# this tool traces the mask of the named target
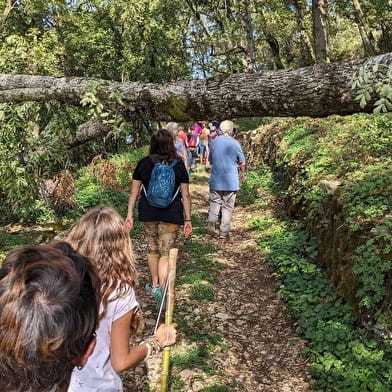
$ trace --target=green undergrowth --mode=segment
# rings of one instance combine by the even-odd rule
[[[74,191],[69,193],[66,188],[63,194],[59,195],[60,203],[65,206],[60,213],[56,213],[50,204],[44,204],[42,200],[36,201],[40,207],[36,209],[36,213],[32,218],[32,223],[36,222],[40,224],[28,228],[29,235],[25,234],[26,227],[21,226],[20,232],[16,231],[12,234],[2,233],[0,230],[0,264],[8,252],[15,246],[29,244],[36,244],[49,241],[59,231],[69,228],[73,223],[77,219],[90,209],[101,205],[114,207],[125,219],[127,212],[129,192],[129,188],[132,177],[133,169],[140,158],[146,155],[147,146],[118,155],[114,155],[106,159],[102,159],[78,170],[72,177],[72,184]],[[137,219],[137,209],[135,209],[135,226],[131,233],[132,236],[137,236],[142,230],[141,226]],[[48,232],[43,238],[41,233],[46,228]]]
[[[260,147],[266,149],[273,143],[273,151],[268,153],[274,155],[273,170],[284,185],[286,203],[291,215],[301,219],[305,223],[307,231],[316,237],[321,250],[318,263],[325,266],[329,276],[336,284],[342,296],[354,306],[356,314],[364,319],[369,316],[377,321],[381,314],[391,311],[391,296],[390,283],[392,279],[392,155],[392,118],[391,114],[379,115],[367,115],[359,114],[345,117],[333,116],[323,119],[312,119],[306,118],[273,120],[270,125],[260,129],[265,145]],[[385,322],[392,324],[391,320]]]
[[[75,180],[75,197],[76,203],[75,207],[67,212],[66,217],[76,219],[92,208],[99,206],[111,206],[119,212],[124,219],[127,215],[127,210],[130,186],[132,179],[132,174],[137,162],[147,153],[146,147],[142,147],[131,152],[124,153],[120,155],[115,155],[105,160],[99,161],[96,165],[92,165],[82,168],[77,174]],[[137,208],[135,208],[134,215],[134,227],[131,233],[133,237],[138,235],[143,230],[137,218]]]
[[[86,211],[100,205],[110,205],[117,209],[120,214],[125,217],[127,212],[127,206],[129,194],[129,188],[132,178],[132,172],[138,160],[146,154],[146,148],[144,147],[133,151],[119,155],[115,155],[105,160],[98,161],[95,165],[90,165],[79,170],[75,177],[75,193],[76,205],[68,214],[72,216],[79,216]]]
[[[0,230],[0,242],[1,246],[0,251],[0,266],[2,261],[10,250],[17,246],[24,245],[30,245],[34,244],[34,240],[35,239],[30,236],[23,234],[14,234],[2,232]]]
[[[265,165],[261,165],[257,170],[252,171],[248,171],[246,175],[246,180],[241,185],[240,191],[238,193],[236,199],[236,204],[245,206],[253,204],[257,204],[258,208],[264,209],[269,208],[269,204],[264,202],[264,201],[260,196],[260,190],[264,188],[270,188],[275,189],[278,185],[271,177],[265,174],[269,172],[269,168]]]
[[[334,287],[324,278],[324,271],[312,262],[317,258],[318,248],[316,242],[309,237],[301,223],[291,221],[279,215],[266,215],[264,210],[263,216],[251,218],[249,225],[255,232],[258,238],[258,246],[274,273],[278,278],[278,290],[288,303],[291,312],[298,321],[300,334],[309,341],[305,351],[311,361],[309,369],[312,376],[313,389],[317,392],[363,392],[367,391],[387,392],[392,390],[392,347],[385,343],[369,335],[368,331],[356,327],[356,320],[351,316],[352,310],[336,293]],[[251,181],[255,181],[253,176],[260,176],[258,182],[273,185],[272,176],[266,168],[252,174]]]

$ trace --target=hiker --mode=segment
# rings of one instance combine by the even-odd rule
[[[206,165],[208,160],[209,146],[208,147],[210,131],[209,129],[206,121],[203,122],[202,130],[199,136],[199,149],[200,163]]]
[[[186,145],[187,135],[185,131],[184,132],[184,127],[181,125],[179,125],[178,128],[178,137],[182,139],[185,145]]]
[[[187,167],[187,150],[186,145],[183,139],[179,137],[179,125],[175,122],[169,122],[166,127],[166,128],[172,135],[174,141],[174,145],[176,149],[177,153],[182,159],[186,167]]]
[[[193,131],[196,135],[200,135],[200,134],[202,131],[202,127],[199,122],[196,121],[192,126],[193,127]]]
[[[236,194],[243,179],[245,174],[245,159],[240,143],[232,138],[234,129],[234,125],[232,121],[226,120],[220,124],[220,128],[222,135],[212,140],[210,144],[210,149],[209,160],[212,166],[209,182],[210,190],[210,201],[207,226],[207,232],[212,236],[227,239],[229,236],[231,222],[235,204]],[[221,216],[219,231],[217,231],[217,227],[219,216]]]
[[[220,125],[221,124],[217,121],[215,120],[210,123],[209,124],[210,132],[209,139],[210,141],[221,135],[221,131],[219,127]]]
[[[78,254],[64,241],[52,245],[22,246],[11,251],[6,257],[0,270],[0,390],[20,392],[66,392],[74,366],[83,367],[94,349],[96,341],[94,334],[97,324],[99,308],[99,279],[95,269],[88,259]]]
[[[150,355],[159,353],[164,347],[175,343],[176,335],[176,324],[162,325],[157,329],[156,334],[146,339],[141,344],[129,348],[129,341],[130,337],[141,330],[142,320],[138,302],[135,295],[136,273],[130,237],[118,212],[111,207],[96,207],[82,216],[72,228],[66,240],[83,255],[91,259],[97,270],[101,280],[100,292],[101,296],[99,323],[96,333],[97,339],[96,348],[83,368],[77,368],[73,371],[68,392],[90,391],[98,392],[123,391],[122,382],[118,373],[124,370],[135,367]]]
[[[195,169],[196,161],[197,155],[198,157],[199,134],[195,133],[194,129],[194,125],[192,125],[188,128],[187,139],[187,149],[188,165],[187,165],[189,172]]]
[[[151,283],[147,284],[146,289],[150,291],[159,305],[167,279],[169,250],[174,247],[177,234],[181,225],[184,225],[183,230],[186,237],[192,233],[191,212],[191,199],[189,191],[189,177],[183,161],[177,155],[170,132],[165,129],[161,129],[153,133],[150,141],[149,154],[138,162],[133,175],[128,206],[128,213],[125,222],[127,229],[131,230],[134,226],[133,212],[139,193],[142,187],[141,196],[138,205],[138,218],[144,229],[147,240],[147,260],[151,276]],[[175,187],[172,200],[169,200],[169,205],[164,208],[152,205],[147,196],[151,188],[150,184],[153,173],[160,163],[170,164],[173,168],[175,177]]]

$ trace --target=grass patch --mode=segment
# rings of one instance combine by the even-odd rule
[[[229,392],[230,390],[226,387],[218,383],[215,384],[202,389],[201,392]]]
[[[255,171],[248,171],[246,175],[246,179],[241,185],[240,189],[237,194],[236,203],[243,206],[249,206],[257,202],[261,202],[264,209],[270,205],[264,203],[260,197],[261,190],[265,188],[273,189],[277,185],[272,177],[269,173],[269,169],[266,165],[262,165]]]
[[[179,263],[177,274],[178,285],[187,284],[193,284],[200,285],[200,282],[206,282],[205,284],[213,285],[217,280],[219,273],[223,267],[219,262],[214,262],[211,258],[214,248],[202,241],[190,239],[185,241],[182,250],[189,255],[189,259],[185,262]]]
[[[214,301],[214,292],[213,285],[207,282],[200,281],[197,283],[191,288],[190,293],[190,298],[191,300],[195,300],[201,303],[206,302],[210,302]]]
[[[180,330],[184,333],[186,338],[191,342],[196,342],[201,345],[206,344],[210,345],[210,348],[213,349],[213,346],[219,346],[221,348],[220,344],[222,340],[222,337],[220,333],[215,331],[211,331],[210,322],[203,315],[202,313],[197,316],[193,316],[191,320],[183,318],[175,318]],[[192,313],[193,306],[189,305],[179,305],[177,309],[179,313],[188,315]]]
[[[206,367],[205,365],[208,359],[210,358],[211,354],[206,346],[201,346],[190,349],[186,353],[173,355],[171,359],[172,366],[175,366],[179,370],[188,369],[192,369],[196,367],[205,371],[210,371],[210,368]]]

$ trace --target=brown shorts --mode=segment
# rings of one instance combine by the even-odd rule
[[[148,254],[157,254],[160,258],[164,257],[168,257],[170,249],[174,247],[176,240],[177,233],[180,226],[176,224],[159,222],[141,222],[145,232],[148,248]]]

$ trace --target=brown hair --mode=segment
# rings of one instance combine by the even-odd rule
[[[83,255],[91,259],[98,271],[101,281],[102,311],[100,315],[101,320],[106,314],[109,298],[113,301],[126,295],[135,288],[137,276],[134,264],[134,258],[129,235],[125,228],[123,220],[116,210],[111,207],[105,206],[100,206],[89,211],[79,219],[68,235],[67,239],[74,248]],[[111,297],[112,293],[116,294]],[[138,324],[135,329],[139,328]]]
[[[77,360],[84,354],[96,328],[99,309],[99,278],[94,268],[88,259],[74,252],[70,245],[64,242],[48,246],[26,246],[17,248],[8,254],[0,271],[0,390],[43,392],[56,387],[60,390],[67,387],[73,369]]]
[[[150,139],[149,154],[154,160],[159,161],[163,161],[170,162],[174,159],[178,159],[179,157],[175,148],[172,134],[166,129],[159,129],[158,131],[154,132]]]

